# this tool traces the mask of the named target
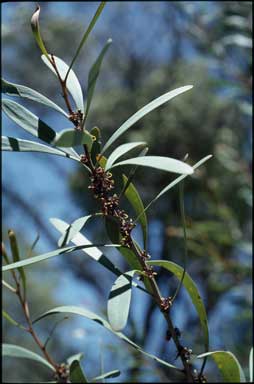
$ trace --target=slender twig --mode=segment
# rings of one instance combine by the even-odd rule
[[[61,86],[63,94],[63,97],[65,101],[67,107],[70,115],[74,114],[68,97],[68,93],[66,85],[66,78],[64,81],[61,77],[59,73],[58,69],[56,65],[55,60],[53,55],[51,55],[51,62],[55,70]]]

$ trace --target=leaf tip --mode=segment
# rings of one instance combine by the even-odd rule
[[[38,3],[36,6],[36,8],[32,16],[31,21],[31,26],[33,31],[37,31],[38,29],[39,23],[38,25],[39,21],[40,7]]]

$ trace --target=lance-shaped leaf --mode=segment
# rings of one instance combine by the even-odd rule
[[[239,383],[246,382],[246,381],[242,368],[234,354],[228,351],[215,351],[213,352],[208,352],[197,356],[197,358],[199,358],[212,357],[216,364],[219,369],[223,379],[223,382],[230,383]]]
[[[69,69],[66,75],[66,80],[69,75],[71,69],[80,52],[88,37],[93,28],[103,9],[106,3],[105,1],[102,1],[98,7],[93,17],[93,18],[89,24],[89,25],[83,36],[75,54],[69,67]]]
[[[134,143],[129,143],[123,144],[116,148],[110,155],[107,160],[106,166],[105,169],[106,171],[109,170],[116,161],[117,159],[126,154],[130,151],[138,147],[142,146],[146,146],[146,143],[144,142],[132,142]]]
[[[115,275],[118,276],[122,275],[122,271],[116,266],[97,248],[93,246],[93,248],[82,249],[86,254],[99,263],[104,266],[104,267]],[[64,221],[56,218],[51,218],[50,221],[57,230],[63,234],[65,234],[68,229],[70,225]],[[91,241],[87,239],[84,235],[78,232],[71,240],[71,242],[78,246],[83,244],[92,245]],[[133,256],[133,252],[130,256],[127,251],[131,252],[132,251],[122,246],[118,246],[117,249],[124,249],[129,256],[131,260]],[[147,293],[147,291],[136,283],[132,282],[133,286],[138,288]],[[139,262],[138,264],[135,264],[134,268],[138,269],[140,266]],[[128,255],[127,258],[128,260]]]
[[[125,132],[134,124],[147,114],[161,105],[172,99],[178,95],[189,90],[193,87],[192,85],[188,85],[188,86],[181,87],[167,93],[166,93],[159,97],[154,100],[142,108],[133,115],[117,129],[117,130],[106,143],[102,151],[103,154],[124,132]]]
[[[88,86],[87,91],[86,106],[84,119],[83,124],[84,125],[86,119],[89,112],[90,107],[93,96],[94,91],[97,79],[99,75],[100,69],[104,56],[112,41],[113,40],[109,39],[108,40],[106,44],[102,50],[99,56],[91,68],[89,72],[88,79]]]
[[[188,273],[185,271],[183,282],[182,282],[187,291],[198,314],[204,336],[204,344],[207,352],[209,348],[209,337],[208,324],[206,312],[205,307],[202,300],[196,285]],[[184,269],[180,266],[171,261],[159,260],[154,261],[147,261],[148,264],[162,267],[173,273],[180,281],[182,277]]]
[[[69,247],[58,249],[54,251],[32,257],[28,259],[22,260],[2,267],[2,272],[9,270],[21,267],[23,267],[39,262],[46,260],[55,256],[72,252],[88,248],[107,247],[117,247],[120,245],[114,244],[84,244],[82,245]]]
[[[16,236],[13,230],[9,230],[8,233],[9,241],[13,259],[14,262],[19,262],[20,258],[18,245]],[[26,293],[26,278],[24,270],[21,266],[19,269],[18,267],[18,271],[20,275],[23,287],[24,293],[25,295]]]
[[[46,360],[39,355],[25,348],[16,345],[10,344],[3,344],[2,347],[2,352],[3,356],[30,359],[39,362],[50,369],[51,371],[55,371],[54,367]]]
[[[32,16],[31,21],[31,26],[34,36],[39,47],[41,51],[47,58],[50,61],[47,50],[46,49],[43,41],[41,37],[39,25],[39,19],[40,9],[39,5],[37,5],[36,10]]]
[[[81,367],[79,360],[74,360],[70,365],[70,379],[71,383],[87,383],[88,381]]]
[[[146,248],[147,236],[148,226],[147,219],[146,215],[144,211],[144,206],[140,196],[138,192],[133,183],[129,183],[129,185],[127,188],[124,193],[126,197],[132,206],[135,211],[135,212],[139,217],[139,221],[141,225],[143,234],[144,243],[144,247]],[[128,178],[124,175],[122,175],[124,184],[124,188],[128,181]]]
[[[90,218],[96,216],[94,215],[89,215],[80,218],[76,220],[68,226],[68,227],[64,233],[63,233],[58,242],[58,246],[61,247],[68,245],[68,244],[78,233],[84,226],[86,223]]]
[[[84,112],[84,108],[83,95],[81,87],[77,77],[73,70],[70,70],[66,84],[66,86],[74,101],[77,108],[77,110],[81,110],[81,112]],[[61,79],[64,80],[65,77],[69,68],[67,64],[62,60],[59,58],[55,56],[53,56],[56,67]],[[48,61],[45,55],[42,55],[42,59],[45,64],[51,69],[57,77],[57,73],[52,63]]]
[[[54,139],[56,135],[55,131],[35,115],[31,112],[21,105],[11,100],[3,99],[2,102],[2,108],[8,117],[20,126],[25,130],[35,136],[48,143],[51,143]]]
[[[101,325],[121,339],[146,356],[165,366],[169,368],[175,369],[180,372],[182,372],[182,370],[167,362],[151,354],[144,351],[140,346],[136,344],[122,333],[120,332],[116,332],[112,329],[107,321],[100,316],[82,307],[82,308],[74,306],[60,306],[62,307],[57,307],[42,314],[33,321],[34,323],[48,316],[60,313],[65,313],[79,315],[91,320]]]
[[[118,370],[115,370],[108,372],[101,375],[95,377],[90,380],[90,381],[94,382],[95,381],[100,381],[104,379],[113,378],[120,376],[121,372]]]
[[[108,319],[112,329],[115,331],[120,331],[126,326],[128,318],[130,308],[132,289],[132,280],[135,273],[143,274],[141,271],[133,270],[134,271],[129,271],[123,274],[117,278],[112,287],[108,298],[107,307],[107,311]]]
[[[58,133],[57,134],[53,143],[55,146],[62,147],[70,147],[75,146],[82,145],[86,144],[89,150],[91,149],[93,141],[93,139],[89,132],[85,131],[80,131],[73,129],[65,129]]]
[[[62,114],[66,117],[68,118],[68,114],[60,107],[49,99],[38,92],[30,88],[25,86],[12,83],[2,79],[2,93],[4,93],[10,96],[16,96],[26,98],[47,106],[54,109]]]
[[[143,157],[139,157],[133,158],[116,163],[111,167],[111,169],[119,166],[130,165],[135,165],[153,168],[170,172],[184,174],[188,174],[188,175],[193,173],[193,171],[192,167],[185,163],[179,160],[167,157],[155,156],[145,156]]]
[[[86,254],[96,261],[103,265],[106,269],[110,270],[113,273],[118,276],[122,274],[122,273],[103,253],[97,248],[95,247],[90,249],[88,248],[83,250]],[[51,223],[60,233],[65,234],[68,229],[70,225],[64,221],[57,218],[51,218],[50,221]],[[85,236],[78,232],[71,240],[71,242],[78,246],[82,244],[88,244],[86,245],[92,244],[90,240],[88,240]]]
[[[176,185],[179,183],[189,175],[182,175],[177,178],[170,183],[164,188],[159,193],[156,197],[151,200],[149,204],[145,207],[144,211],[137,217],[135,221],[137,221],[142,214],[155,202],[163,195]],[[212,157],[212,155],[209,155],[205,157],[192,166],[193,170],[197,169],[200,166]]]
[[[74,155],[69,155],[69,154],[58,149],[54,148],[35,142],[27,140],[19,139],[18,138],[2,136],[1,139],[1,150],[4,151],[25,152],[38,152],[50,154],[60,156],[67,157],[79,162],[80,160],[78,156]]]

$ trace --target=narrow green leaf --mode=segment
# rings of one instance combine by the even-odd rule
[[[51,143],[54,139],[56,135],[55,131],[35,115],[21,105],[11,100],[7,99],[2,99],[2,108],[8,117],[20,126],[25,130],[35,136],[48,143]]]
[[[84,244],[82,245],[69,247],[58,249],[54,251],[40,255],[35,256],[28,259],[22,260],[2,267],[2,272],[13,269],[30,265],[39,262],[43,261],[55,256],[80,250],[88,248],[107,247],[119,247],[119,245],[117,244]]]
[[[75,360],[71,363],[70,368],[70,379],[71,383],[87,383],[88,381],[82,369],[79,361],[77,360]]]
[[[146,156],[142,157],[139,157],[133,158],[123,161],[114,164],[111,168],[111,169],[119,166],[128,165],[135,165],[153,168],[170,172],[184,174],[188,174],[188,175],[193,173],[193,169],[187,164],[179,160],[173,159],[173,158],[157,156]]]
[[[99,75],[100,69],[104,56],[112,41],[113,40],[109,39],[108,40],[106,44],[102,50],[99,56],[91,68],[89,72],[88,79],[87,95],[86,104],[86,108],[83,122],[83,126],[84,126],[86,119],[88,115],[95,87],[97,79]]]
[[[4,310],[2,310],[2,313],[3,317],[13,325],[18,327],[24,330],[26,328],[24,327],[15,320]]]
[[[156,197],[151,200],[149,204],[145,207],[144,212],[155,202],[163,195],[176,185],[179,183],[189,175],[181,175],[170,183],[161,191],[160,192]],[[194,170],[196,169],[212,157],[212,155],[208,155],[192,166],[193,171]],[[136,218],[135,222],[136,221],[138,220],[140,215],[144,213],[143,212]]]
[[[12,83],[2,79],[2,93],[4,93],[10,96],[16,96],[26,98],[47,106],[54,109],[62,114],[66,117],[68,118],[68,114],[61,108],[56,104],[49,99],[38,92],[28,87],[21,85]]]
[[[74,160],[79,162],[80,161],[79,157],[71,155],[58,149],[54,148],[35,142],[27,140],[11,137],[2,136],[1,141],[1,150],[4,151],[25,152],[38,152],[56,155],[59,156],[67,157]]]
[[[56,136],[53,142],[54,145],[60,147],[69,147],[82,145],[86,144],[87,145],[89,150],[91,149],[93,141],[92,137],[88,131],[80,131],[73,129],[66,129],[61,131],[56,135]]]
[[[204,336],[204,344],[207,352],[209,348],[209,337],[208,324],[206,312],[205,307],[202,300],[196,285],[190,276],[186,271],[183,280],[183,284],[187,291],[198,314]],[[153,265],[162,267],[168,270],[174,274],[180,281],[184,271],[182,267],[170,261],[160,260],[155,261],[149,261],[146,263]]]
[[[132,142],[134,143],[129,143],[123,144],[118,147],[112,152],[108,158],[105,169],[106,171],[110,169],[117,159],[124,155],[130,151],[138,147],[142,146],[146,146],[146,143],[144,142]]]
[[[183,229],[184,247],[184,252],[183,269],[183,273],[178,285],[176,289],[176,291],[172,298],[172,302],[175,300],[181,288],[184,278],[186,270],[187,262],[187,244],[186,225],[185,221],[184,202],[184,188],[183,183],[185,182],[182,182],[179,186],[179,195],[180,209],[182,225]]]
[[[17,262],[21,261],[20,260],[19,250],[16,236],[13,230],[9,230],[8,233],[8,234],[10,245],[11,250],[14,263]],[[21,266],[19,269],[18,267],[18,271],[20,275],[22,282],[24,293],[25,296],[26,290],[26,278],[24,270]]]
[[[46,360],[39,355],[25,348],[16,345],[8,344],[3,344],[2,347],[2,352],[3,356],[9,357],[24,358],[33,360],[41,363],[52,371],[55,371],[54,367]]]
[[[114,331],[119,331],[125,328],[128,318],[130,308],[132,289],[132,280],[135,273],[139,273],[142,274],[142,271],[133,270],[125,273],[118,277],[115,281],[112,287],[108,298],[107,307],[107,312],[109,323],[111,327]]]
[[[69,67],[69,69],[67,73],[66,72],[65,82],[68,77],[72,67],[73,67],[74,63],[76,60],[79,54],[89,35],[93,28],[103,9],[106,3],[105,1],[102,1],[97,9],[95,14],[82,38],[80,43],[75,54]]]
[[[249,370],[250,382],[253,382],[253,348],[251,348],[249,358]]]
[[[165,366],[169,368],[175,369],[180,372],[182,372],[182,370],[155,356],[144,351],[141,347],[136,344],[122,333],[113,331],[109,324],[106,320],[94,313],[82,307],[83,308],[72,306],[60,306],[62,307],[57,307],[44,313],[34,320],[33,323],[34,323],[50,315],[61,313],[69,313],[77,315],[82,316],[95,322],[106,328],[108,330],[140,352],[146,356]]]
[[[107,269],[111,271],[113,273],[118,276],[122,274],[122,272],[96,247],[91,248],[83,249],[83,253],[84,252],[93,259],[101,264]],[[51,218],[50,221],[52,224],[60,233],[65,234],[70,225],[64,221],[56,218]],[[92,244],[90,240],[88,240],[85,236],[78,232],[71,240],[71,242],[78,246],[82,245],[83,244],[91,245]]]
[[[93,259],[98,262],[108,270],[114,274],[114,275],[118,276],[122,275],[123,272],[108,259],[98,248],[94,246],[93,248],[87,248],[81,250]],[[131,268],[139,269],[140,265],[132,251],[124,247],[117,247],[117,249],[121,249],[121,252],[125,252],[125,256],[127,263],[129,259],[131,265],[132,263]],[[50,221],[55,228],[62,234],[66,233],[69,226],[67,223],[62,220],[55,218],[51,218]],[[92,245],[91,241],[86,238],[85,236],[78,232],[71,240],[71,242],[78,246],[83,244]],[[134,282],[133,281],[132,285],[146,292],[144,289]],[[136,263],[133,262],[136,260]]]
[[[133,115],[117,129],[117,130],[106,143],[102,151],[102,154],[125,132],[134,124],[147,114],[161,105],[180,94],[189,90],[193,87],[192,85],[188,85],[188,86],[181,87],[167,93],[166,93],[149,103],[138,111]]]
[[[118,370],[114,370],[103,374],[99,376],[97,376],[91,379],[92,382],[96,381],[100,381],[104,379],[113,378],[120,376],[121,372]]]
[[[73,70],[70,70],[66,84],[66,86],[74,101],[77,109],[84,113],[84,106],[82,89],[77,77]],[[62,60],[54,55],[53,55],[55,63],[56,66],[59,74],[63,81],[69,69],[69,66]],[[53,73],[57,76],[56,70],[55,69],[52,63],[48,61],[45,55],[42,55],[41,57],[44,63],[51,69]]]
[[[219,369],[223,379],[223,382],[230,383],[239,383],[246,382],[246,380],[242,369],[236,357],[231,352],[227,351],[216,351],[212,352],[208,352],[197,356],[197,358],[212,357]]]
[[[39,22],[40,6],[37,4],[36,10],[32,16],[31,21],[31,26],[34,36],[39,47],[41,51],[47,58],[50,62],[50,58],[49,57],[40,33]]]
[[[90,218],[95,216],[96,214],[94,215],[90,215],[79,218],[69,225],[65,232],[63,233],[58,242],[58,246],[61,247],[68,245],[68,244],[77,234],[84,226],[86,223]]]
[[[124,193],[126,197],[132,206],[135,212],[139,217],[139,221],[141,225],[143,234],[144,246],[145,250],[146,248],[147,238],[148,226],[147,219],[146,215],[144,211],[144,206],[140,196],[138,192],[133,183],[130,183]],[[123,179],[124,187],[125,187],[128,181],[128,178],[124,175],[122,175]]]

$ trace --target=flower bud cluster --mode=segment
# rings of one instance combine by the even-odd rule
[[[67,383],[69,382],[69,378],[70,374],[69,365],[67,364],[61,363],[57,368],[57,370],[55,374],[55,381],[56,379],[58,383]]]
[[[95,198],[103,198],[107,199],[107,193],[113,189],[114,187],[114,180],[112,180],[112,174],[109,172],[105,172],[103,168],[99,167],[94,170],[93,175],[91,178],[91,184],[88,188],[92,190]]]
[[[76,112],[72,112],[69,116],[69,119],[75,126],[77,130],[81,130],[82,129],[81,127],[83,118],[83,114],[80,109]]]
[[[172,305],[172,298],[170,297],[166,297],[168,298],[161,298],[161,302],[160,305],[161,311],[166,312]]]

